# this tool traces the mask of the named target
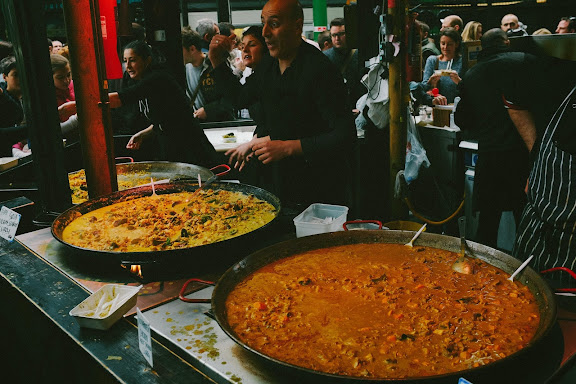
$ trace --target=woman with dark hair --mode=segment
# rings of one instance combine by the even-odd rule
[[[461,80],[462,70],[462,58],[460,54],[461,41],[461,37],[457,30],[448,26],[439,32],[441,54],[438,56],[431,56],[427,58],[422,83],[427,91],[437,87],[440,94],[447,98],[448,103],[453,103],[455,98],[458,94],[457,86]]]
[[[251,74],[246,78],[246,82],[253,80],[258,68],[263,61],[271,59],[264,37],[262,35],[262,26],[251,26],[243,32],[242,45],[242,59],[245,66],[251,69]],[[225,155],[229,157],[229,163],[233,165],[241,171],[252,156],[252,146],[259,140],[257,137],[258,127],[252,140],[226,152]],[[260,119],[261,109],[260,103],[250,105],[248,109],[250,117],[258,124]]]
[[[117,108],[123,105],[133,103],[137,104],[141,113],[149,120],[150,125],[146,128],[133,135],[127,144],[126,149],[139,149],[143,141],[157,136],[159,144],[157,158],[161,160],[184,162],[208,167],[218,164],[216,151],[205,135],[198,122],[194,117],[185,92],[170,73],[159,65],[155,59],[152,48],[144,41],[137,40],[129,43],[125,46],[123,55],[127,73],[133,83],[117,92],[109,94],[111,108]]]
[[[57,103],[58,107],[67,102],[75,100],[75,95],[71,73],[71,69],[69,61],[65,56],[58,54],[51,54],[50,59],[53,76],[54,86],[55,86]]]

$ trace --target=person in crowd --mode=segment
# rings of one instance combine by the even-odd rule
[[[440,50],[437,48],[434,39],[430,35],[430,29],[427,23],[419,20],[415,20],[420,26],[422,34],[422,50],[421,48],[423,62],[425,63],[428,57],[432,55],[436,55],[436,56],[441,54]]]
[[[467,137],[478,141],[478,158],[475,169],[473,196],[474,210],[478,211],[478,227],[475,241],[495,248],[497,244],[498,230],[502,213],[511,210],[518,226],[526,200],[524,190],[529,168],[529,153],[521,137],[502,102],[502,88],[513,78],[513,74],[526,62],[534,59],[523,52],[509,52],[509,39],[506,33],[498,27],[486,32],[481,38],[482,50],[478,56],[478,63],[468,70],[459,85],[461,99],[455,111],[455,121]]]
[[[182,45],[184,61],[186,68],[186,73],[188,89],[188,93],[194,110],[194,116],[200,120],[209,122],[234,120],[235,112],[232,102],[228,99],[226,89],[219,85],[212,73],[212,66],[210,61],[206,54],[202,52],[202,39],[200,34],[190,28],[184,27],[182,30]]]
[[[440,94],[446,97],[448,103],[453,103],[456,96],[458,96],[458,91],[457,87],[461,79],[460,75],[462,71],[462,58],[460,54],[461,36],[454,28],[449,27],[440,31],[440,46],[441,54],[438,56],[430,56],[426,62],[422,81],[424,88],[428,91],[437,88]]]
[[[0,127],[11,127],[21,125],[24,120],[24,113],[22,103],[22,93],[18,73],[17,63],[14,56],[8,56],[0,61],[0,68],[4,77],[5,82],[0,82]]]
[[[527,204],[516,232],[516,239],[512,254],[522,261],[533,255],[530,265],[536,272],[558,267],[564,267],[572,270],[576,270],[576,244],[574,237],[576,230],[576,191],[575,186],[576,152],[576,107],[576,62],[551,58],[540,60],[547,64],[547,68],[528,68],[525,75],[514,85],[505,89],[504,95],[510,116],[525,139],[528,146],[532,150],[533,164],[528,180],[527,197]],[[576,281],[566,272],[554,272],[543,275],[554,288],[565,288],[576,287]],[[535,70],[544,69],[561,81],[550,83],[550,78],[540,80],[534,78]],[[545,119],[537,118],[547,106],[551,108],[545,113]],[[539,101],[531,100],[530,95],[542,95]]]
[[[69,61],[70,61],[70,57],[69,46],[65,46],[59,51],[58,55],[59,54],[63,56]]]
[[[225,35],[226,36],[230,36],[235,33],[235,29],[234,25],[228,22],[220,22],[216,25],[218,26],[219,34]]]
[[[348,109],[352,111],[356,114],[360,111],[355,110],[357,100],[368,91],[361,82],[363,74],[359,67],[358,56],[358,50],[349,48],[347,43],[345,22],[344,18],[335,18],[330,23],[330,33],[332,40],[332,48],[322,51],[338,69],[345,79],[346,85],[348,92],[347,103]]]
[[[213,19],[204,18],[199,20],[197,25],[196,30],[201,37],[202,41],[202,52],[207,53],[209,48],[210,42],[214,36],[220,34],[219,28],[217,24]]]
[[[3,75],[5,82],[0,82],[0,156],[21,158],[31,154],[27,138],[27,130],[24,111],[22,103],[22,92],[18,72],[17,62],[14,56],[8,56],[0,61],[0,69]]]
[[[9,41],[0,40],[0,61],[9,56],[13,56],[13,47],[12,43],[8,42]],[[4,78],[1,72],[0,71],[0,82],[4,82]]]
[[[251,73],[246,79],[246,83],[255,79],[257,68],[264,62],[272,60],[264,38],[262,35],[262,26],[250,26],[243,34],[242,45],[243,61],[247,68],[251,69]],[[253,157],[252,147],[259,141],[256,133],[252,140],[226,152],[225,154],[229,159],[229,163],[240,171],[242,171],[246,165]],[[248,107],[249,113],[249,117],[253,119],[257,124],[262,121],[262,117],[261,104],[258,102]]]
[[[464,25],[461,17],[457,15],[450,15],[445,17],[445,18],[441,20],[441,31],[447,28],[451,28],[455,29],[458,33],[462,33]]]
[[[63,46],[62,42],[58,40],[52,40],[52,49],[51,53],[56,54],[58,54],[62,48]]]
[[[50,55],[52,53],[53,49],[52,40],[49,38],[47,38],[48,46]]]
[[[285,206],[300,211],[310,204],[319,201],[335,204],[346,204],[350,189],[349,185],[351,173],[350,157],[356,135],[352,117],[345,107],[346,99],[346,90],[342,76],[338,70],[322,52],[301,39],[304,16],[302,7],[297,0],[269,0],[262,9],[263,36],[273,59],[257,68],[254,79],[243,86],[222,66],[221,51],[229,50],[230,44],[225,36],[217,36],[212,40],[209,54],[215,67],[216,76],[226,78],[231,92],[235,93],[238,107],[247,106],[255,102],[261,102],[263,114],[256,133],[260,140],[252,146],[253,155],[263,164],[262,175],[266,180],[264,187],[277,195]]]
[[[501,23],[501,29],[507,33],[509,37],[515,37],[524,36],[528,35],[524,28],[522,28],[517,16],[513,14],[507,14],[502,18]]]
[[[483,34],[483,27],[481,23],[477,21],[471,21],[466,24],[462,33],[462,42],[473,41],[480,40]]]
[[[124,87],[120,90],[109,94],[110,108],[117,108],[123,105],[133,103],[139,105],[141,113],[149,119],[151,125],[131,137],[126,147],[130,149],[139,149],[143,142],[154,136],[158,139],[157,158],[161,160],[183,162],[209,167],[216,165],[220,163],[214,148],[208,140],[198,122],[193,116],[189,101],[184,91],[173,77],[170,72],[154,61],[153,51],[149,45],[142,41],[132,41],[125,46],[123,52],[123,58],[126,63],[126,70],[133,81],[131,86]]]
[[[70,63],[65,57],[59,54],[50,54],[50,60],[52,69],[54,85],[56,90],[56,95],[57,105],[60,106],[65,103],[70,101],[74,101],[75,97],[71,73]]]
[[[559,22],[555,31],[556,35],[557,34],[576,33],[576,17],[562,17]]]
[[[228,61],[229,59],[229,65],[233,72],[238,78],[242,77],[242,70],[238,68],[238,62],[240,61],[241,53],[239,47],[240,43],[240,39],[236,36],[235,31],[234,25],[228,22],[220,22],[218,24],[219,34],[231,37],[232,49],[229,54]]]
[[[319,34],[317,40],[318,45],[322,51],[325,51],[333,47],[332,40],[331,36],[329,31],[324,31]]]

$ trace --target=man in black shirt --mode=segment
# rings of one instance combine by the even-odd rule
[[[220,58],[221,50],[230,48],[230,43],[225,36],[215,36],[211,43],[209,55],[215,67],[215,76],[227,82],[231,92],[235,94],[238,108],[244,108],[258,100],[262,106],[262,118],[256,132],[258,139],[252,147],[253,154],[263,165],[262,170],[266,173],[267,183],[262,186],[277,194],[285,205],[306,205],[316,202],[345,204],[350,182],[350,156],[356,136],[351,114],[345,109],[346,91],[342,77],[337,69],[321,51],[302,40],[303,10],[297,0],[270,0],[262,10],[263,33],[271,58],[259,66],[255,79],[242,87],[236,78],[232,77]]]
[[[530,55],[520,52],[509,52],[509,39],[505,31],[495,27],[482,36],[482,48],[476,65],[469,69],[459,86],[461,100],[458,104],[455,114],[456,123],[468,137],[478,141],[478,161],[476,165],[474,181],[474,208],[480,213],[476,241],[495,248],[497,244],[498,229],[502,212],[512,211],[518,225],[526,199],[524,191],[529,165],[528,150],[512,121],[502,101],[503,90],[508,82],[515,77],[511,75],[531,59]]]

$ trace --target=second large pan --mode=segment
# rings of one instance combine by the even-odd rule
[[[62,234],[67,225],[76,218],[100,208],[121,202],[151,195],[152,191],[151,185],[117,192],[112,194],[90,200],[69,209],[58,216],[52,224],[52,233],[55,238],[80,257],[84,257],[93,262],[118,262],[122,264],[178,263],[183,261],[188,262],[192,260],[197,261],[199,265],[211,264],[218,265],[222,262],[217,256],[223,257],[241,243],[248,240],[266,227],[272,224],[278,216],[281,208],[280,200],[270,192],[254,186],[237,183],[215,182],[209,188],[238,192],[254,196],[269,203],[275,207],[275,219],[263,226],[255,230],[233,238],[215,243],[185,248],[157,251],[135,252],[121,252],[93,250],[72,245],[63,240]],[[198,184],[184,183],[169,183],[157,185],[154,190],[158,194],[165,194],[186,191],[194,191],[198,188]]]

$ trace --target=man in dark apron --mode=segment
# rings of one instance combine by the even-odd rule
[[[575,85],[557,109],[545,130],[539,143],[534,147],[537,151],[529,178],[527,194],[528,201],[518,229],[513,255],[521,260],[527,259],[531,255],[535,255],[531,265],[537,272],[557,267],[564,267],[572,270],[576,270],[576,87]],[[545,275],[557,287],[575,287],[576,281],[565,271],[558,271]],[[526,127],[526,121],[532,121],[528,111],[516,111],[510,115],[517,125]]]

